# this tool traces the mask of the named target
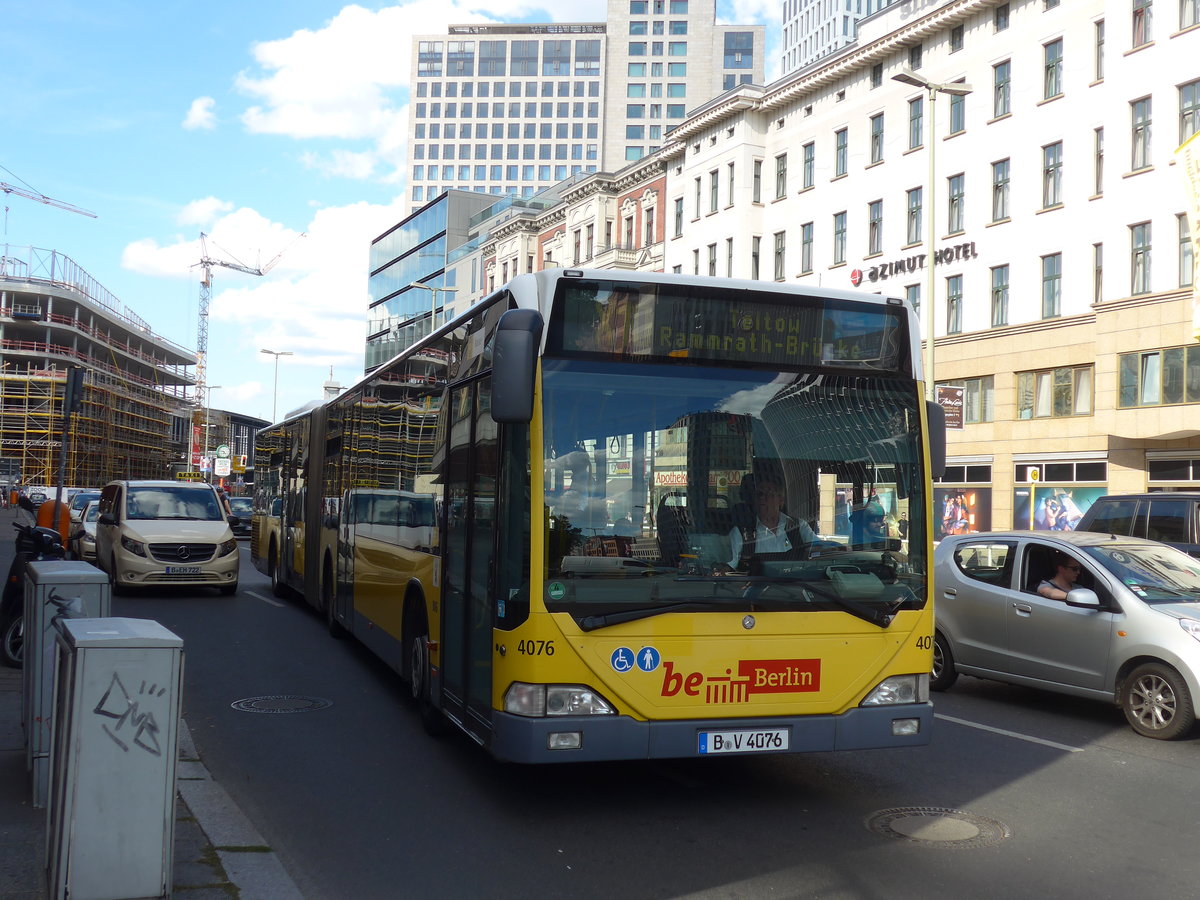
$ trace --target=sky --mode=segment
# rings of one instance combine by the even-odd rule
[[[344,4],[319,0],[210,0],[206,2],[123,0],[0,0],[6,56],[0,74],[0,181],[97,214],[94,218],[10,193],[5,195],[0,250],[24,260],[30,246],[66,254],[160,336],[192,352],[197,348],[202,232],[209,258],[267,270],[262,277],[213,266],[206,378],[213,406],[270,420],[319,398],[330,375],[345,388],[363,377],[369,242],[407,215],[405,170],[411,36],[470,22],[601,22],[607,13],[604,0],[557,0],[548,7],[536,0],[417,0],[396,4]],[[719,22],[767,25],[767,81],[777,77],[782,0],[718,0]],[[260,350],[280,351],[276,394],[276,358]]]

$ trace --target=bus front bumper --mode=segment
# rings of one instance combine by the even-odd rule
[[[722,719],[645,722],[622,716],[528,718],[494,711],[490,750],[497,759],[522,763],[536,763],[696,757],[713,754],[711,737],[701,740],[704,735],[784,730],[788,739],[786,749],[754,748],[740,753],[785,753],[875,749],[922,746],[930,743],[933,719],[931,702],[877,707],[858,707],[839,715],[760,719]],[[577,749],[550,749],[553,744],[565,743],[558,736],[579,734]]]

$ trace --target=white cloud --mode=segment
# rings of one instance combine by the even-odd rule
[[[197,225],[203,227],[210,227],[217,217],[233,209],[233,203],[210,196],[199,200],[193,201],[185,205],[176,217],[177,223],[181,225]]]
[[[182,124],[183,128],[189,130],[212,130],[217,126],[214,111],[215,101],[212,97],[204,96],[194,100],[190,106]]]

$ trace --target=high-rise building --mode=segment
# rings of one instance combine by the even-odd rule
[[[785,76],[854,43],[856,39],[859,21],[893,4],[895,0],[813,0],[784,0],[781,69],[781,74]]]
[[[670,129],[688,113],[732,86],[764,80],[764,27],[715,24],[715,0],[608,0],[608,23],[453,25],[445,35],[415,35],[411,79],[412,91],[408,149],[410,200],[413,211],[448,189],[525,197],[577,174],[616,169],[657,149]]]

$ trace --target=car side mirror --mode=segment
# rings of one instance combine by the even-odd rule
[[[98,524],[113,526],[118,524],[116,518],[110,513],[101,513],[97,520]]]
[[[231,526],[235,526],[240,524],[240,517],[235,515],[227,515],[227,521]]]
[[[1077,588],[1068,592],[1065,602],[1069,606],[1087,609],[1100,610],[1101,604],[1098,596],[1093,590],[1085,588]]]

